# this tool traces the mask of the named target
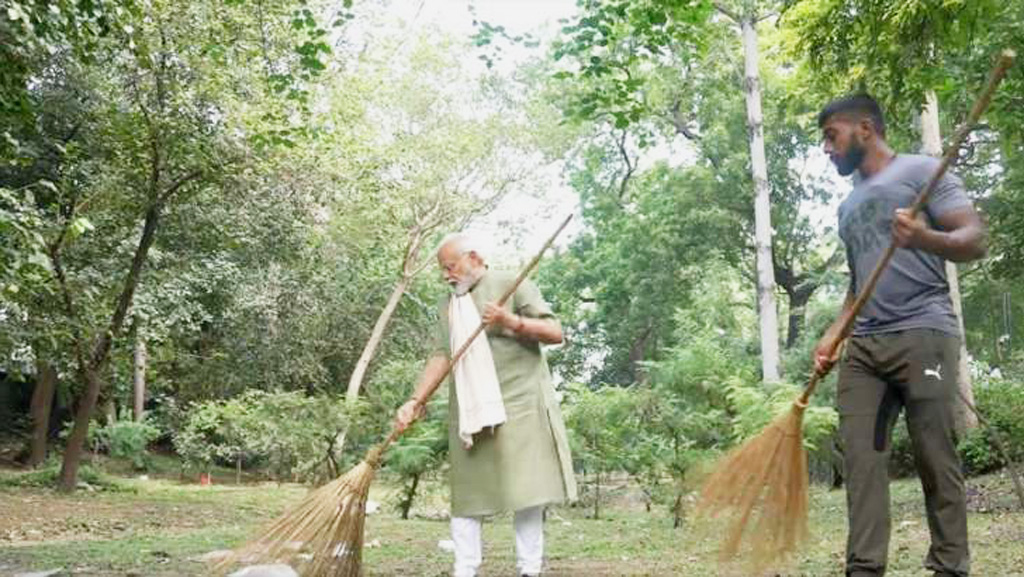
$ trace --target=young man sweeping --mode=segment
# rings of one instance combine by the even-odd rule
[[[917,471],[924,492],[931,543],[924,565],[938,577],[963,577],[969,574],[969,560],[964,479],[955,444],[954,423],[960,331],[951,303],[944,261],[966,262],[985,254],[985,229],[958,179],[946,174],[916,220],[907,211],[940,162],[928,156],[897,154],[886,144],[884,119],[878,104],[868,96],[860,95],[834,100],[818,115],[825,151],[843,177],[857,172],[854,189],[839,207],[839,233],[845,245],[852,279],[843,310],[848,309],[890,241],[900,246],[857,318],[840,366],[837,400],[844,453],[849,524],[845,575],[852,577],[885,575],[890,531],[888,464],[892,428],[901,410],[905,411]],[[838,360],[827,357],[837,339],[842,339],[838,322],[828,330],[813,353],[816,370],[824,370]]]
[[[475,577],[482,562],[481,519],[485,516],[505,511],[514,511],[518,573],[531,576],[540,575],[543,558],[543,506],[575,499],[576,491],[566,433],[541,345],[562,342],[562,329],[535,285],[526,279],[502,308],[494,304],[514,283],[515,275],[488,270],[481,252],[467,235],[453,235],[442,241],[437,256],[443,278],[454,290],[439,307],[441,320],[439,345],[428,362],[413,397],[397,412],[395,428],[404,429],[422,414],[416,414],[417,399],[426,399],[435,391],[452,355],[482,321],[489,325],[485,334],[477,338],[453,368],[449,399],[449,441],[451,496],[451,532],[455,547],[454,577]]]

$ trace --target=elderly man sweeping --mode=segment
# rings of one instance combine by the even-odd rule
[[[454,577],[475,577],[482,562],[481,522],[484,516],[512,510],[516,536],[517,571],[522,575],[540,575],[543,559],[543,510],[546,505],[576,499],[576,490],[566,433],[541,345],[562,342],[562,329],[535,285],[526,279],[502,307],[494,304],[515,281],[515,275],[488,269],[481,252],[468,235],[458,234],[445,238],[436,254],[443,278],[454,291],[441,301],[438,345],[427,363],[412,399],[397,411],[395,427],[403,430],[423,414],[417,401],[431,396],[448,368],[449,358],[481,322],[487,323],[486,338],[478,337],[452,369],[453,381],[449,395],[449,440],[451,496],[451,532],[455,547]]]

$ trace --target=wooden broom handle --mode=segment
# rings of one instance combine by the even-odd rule
[[[911,217],[915,219],[949,167],[955,160],[961,146],[989,104],[997,88],[1015,59],[1016,53],[1010,49],[1005,49],[1001,53],[997,63],[989,77],[987,85],[975,102],[970,112],[949,144],[938,166],[922,191],[918,194],[911,208]],[[880,277],[894,254],[897,247],[894,240],[888,247],[874,268],[867,281],[851,307],[842,318],[841,329],[829,352],[829,359],[834,355],[839,345],[848,334],[860,310],[871,296]],[[819,381],[827,375],[831,367],[821,372],[815,371],[797,403],[806,406]]]
[[[569,214],[532,259],[520,272],[512,284],[495,304],[500,307],[512,296],[523,281],[537,265],[546,251],[569,223],[573,215]],[[486,329],[487,323],[481,322],[473,332],[463,343],[452,356],[447,368],[438,379],[438,383],[442,382],[450,373],[456,363],[464,354],[476,337]],[[381,451],[386,450],[401,434],[397,429],[393,428],[392,432],[380,448]],[[421,399],[416,399],[417,403],[415,408],[417,411],[426,404],[430,396],[428,395]]]

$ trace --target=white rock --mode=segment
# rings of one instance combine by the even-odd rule
[[[370,515],[375,513],[379,511],[380,507],[380,503],[372,500],[367,500],[365,510],[366,515]]]
[[[439,549],[448,552],[455,552],[455,546],[454,541],[450,540],[439,540],[437,545]]]
[[[234,552],[231,550],[214,550],[199,556],[192,557],[190,560],[203,563],[221,561],[229,556]]]
[[[63,570],[63,568],[60,568],[52,570],[37,572],[31,572],[17,573],[12,577],[51,577],[60,574]]]
[[[381,547],[381,543],[379,539],[374,539],[364,545],[367,548],[379,548]]]
[[[243,568],[231,574],[227,577],[299,577],[298,573],[288,565],[282,564],[274,564],[270,565],[256,565]]]

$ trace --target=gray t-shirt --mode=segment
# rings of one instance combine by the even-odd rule
[[[864,283],[892,240],[894,213],[897,208],[909,208],[918,194],[925,187],[940,160],[927,156],[899,154],[880,173],[856,183],[853,190],[839,207],[839,234],[845,244],[855,292],[859,294]],[[896,250],[888,266],[881,276],[872,297],[867,301],[857,317],[853,334],[859,336],[921,328],[935,329],[959,337],[959,327],[950,300],[944,258],[929,252],[902,248]],[[936,228],[935,219],[948,212],[972,206],[958,178],[947,173],[932,193],[923,212],[931,227]]]

